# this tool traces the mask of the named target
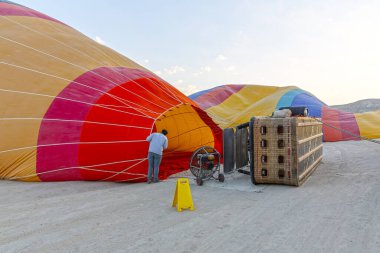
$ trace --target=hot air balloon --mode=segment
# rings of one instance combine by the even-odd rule
[[[169,147],[164,153],[159,175],[161,179],[187,168],[191,153],[201,146],[207,145],[220,149],[221,130],[198,105],[175,88],[148,70],[113,50],[94,41],[71,27],[41,13],[8,1],[0,1],[0,102],[0,178],[13,180],[36,181],[97,180],[125,182],[146,181],[148,143],[145,139],[150,133],[164,129],[168,130]]]
[[[211,89],[198,92],[190,96],[203,109],[207,112],[218,125],[222,128],[236,127],[238,125],[249,121],[252,116],[269,116],[275,111],[282,107],[297,106],[304,106],[308,108],[309,116],[319,118],[326,124],[323,125],[324,141],[358,140],[362,137],[371,139],[376,138],[380,138],[380,110],[363,113],[353,113],[341,111],[328,106],[312,94],[295,86],[283,87],[255,85],[223,85]]]

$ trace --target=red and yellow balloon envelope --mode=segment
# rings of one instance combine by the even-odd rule
[[[282,107],[295,106],[304,106],[308,107],[310,116],[319,118],[327,124],[323,124],[324,140],[325,141],[357,140],[359,136],[370,138],[380,138],[380,110],[363,113],[350,113],[337,110],[328,106],[310,93],[293,86],[287,87],[283,87],[252,85],[225,85],[195,93],[189,97],[196,102],[206,111],[221,128],[234,127],[238,125],[249,121],[252,116],[270,116],[273,111]]]
[[[148,143],[144,140],[150,133],[164,129],[168,130],[169,147],[164,153],[160,171],[161,179],[187,168],[191,153],[199,147],[205,145],[221,148],[221,130],[195,103],[172,86],[155,75],[127,58],[104,46],[97,43],[70,27],[41,13],[7,1],[0,1],[0,152],[0,178],[13,180],[36,181],[93,180],[138,182],[146,180]]]

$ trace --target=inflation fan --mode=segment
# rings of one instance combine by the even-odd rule
[[[196,181],[198,185],[203,185],[203,181],[211,178],[221,181],[219,182],[224,182],[224,175],[220,171],[220,161],[221,155],[217,150],[212,147],[208,146],[203,146],[195,151],[192,155],[190,162],[190,170],[195,177],[196,177]]]

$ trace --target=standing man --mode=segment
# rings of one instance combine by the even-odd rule
[[[154,165],[154,183],[158,182],[159,166],[161,162],[162,156],[162,151],[168,147],[168,140],[166,136],[168,133],[168,131],[164,129],[159,133],[153,133],[148,136],[146,140],[150,143],[149,148],[148,159],[149,163],[148,172],[148,177],[147,181],[149,185],[151,182],[152,173],[153,167]]]

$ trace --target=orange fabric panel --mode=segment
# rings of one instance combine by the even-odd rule
[[[166,112],[156,120],[155,125],[158,132],[165,128],[169,132],[168,136],[169,144],[167,152],[192,152],[202,146],[206,145],[214,147],[214,137],[211,130],[199,116],[197,112],[188,104],[184,104],[172,108]]]

